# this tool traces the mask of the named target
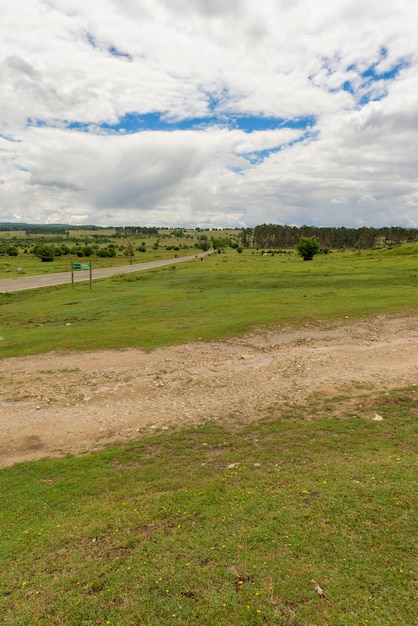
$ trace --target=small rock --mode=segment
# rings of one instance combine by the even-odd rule
[[[374,417],[373,416],[372,421],[383,421],[384,418],[380,415],[376,413]]]

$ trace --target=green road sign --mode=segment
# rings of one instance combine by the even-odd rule
[[[74,288],[74,270],[89,270],[90,282],[90,291],[92,288],[92,263],[71,263],[71,280],[72,288]],[[81,277],[81,280],[83,280],[83,277]]]

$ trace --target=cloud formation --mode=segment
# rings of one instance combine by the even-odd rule
[[[55,222],[98,225],[247,226],[266,223],[361,226],[400,225],[418,227],[418,40],[416,33],[418,6],[409,0],[387,1],[259,0],[101,0],[100,11],[95,0],[22,0],[0,6],[0,221]]]

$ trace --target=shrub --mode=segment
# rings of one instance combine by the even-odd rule
[[[37,244],[32,248],[32,253],[36,256],[41,259],[42,262],[50,262],[54,260],[55,256],[55,250],[54,246],[50,246],[45,244]]]
[[[301,237],[296,247],[297,253],[302,257],[304,261],[312,260],[314,256],[320,252],[320,245],[318,241],[314,235],[313,237]]]

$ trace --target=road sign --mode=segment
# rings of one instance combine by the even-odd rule
[[[92,263],[85,264],[81,263],[71,263],[71,278],[72,288],[74,288],[74,270],[90,270],[90,291],[92,288]]]
[[[75,270],[83,270],[90,269],[90,264],[73,263],[71,267]]]

